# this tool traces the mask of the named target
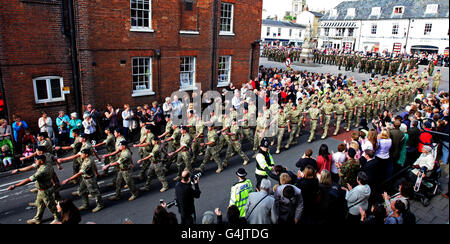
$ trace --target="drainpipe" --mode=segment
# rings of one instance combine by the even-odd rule
[[[409,35],[411,21],[410,17],[408,20],[409,20],[407,32],[406,40],[404,48],[405,49],[405,53],[409,53],[407,51],[407,47]]]
[[[218,16],[217,14],[218,10],[218,6],[219,0],[214,0],[213,3],[213,15],[212,42],[212,50],[211,69],[211,90],[215,90],[214,87],[215,87],[216,71],[216,65],[217,53],[216,53],[218,38],[218,31],[217,24],[218,24],[217,20]]]
[[[78,61],[78,51],[76,45],[76,31],[74,15],[75,15],[74,8],[73,0],[69,0],[68,3],[70,30],[71,53],[72,69],[73,80],[74,94],[75,101],[76,111],[80,117],[82,115],[81,108],[81,96],[80,77],[80,73]]]
[[[3,99],[4,105],[4,112],[5,118],[8,122],[8,111],[7,107],[6,96],[5,94],[3,80],[2,76],[2,72],[1,63],[0,66],[0,92],[1,94],[0,99]]]

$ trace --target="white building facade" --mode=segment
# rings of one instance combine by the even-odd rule
[[[443,53],[449,46],[449,0],[427,0],[417,1],[399,0],[395,1],[379,0],[360,0],[343,2],[322,17],[320,21],[318,48],[331,48],[344,49],[356,51],[364,51],[400,53],[408,53],[422,51],[437,53]]]
[[[263,19],[262,23],[261,38],[264,45],[269,45],[286,46],[290,45],[295,46],[300,46],[303,40],[305,34],[306,26],[300,24],[284,21],[277,21],[273,20]]]

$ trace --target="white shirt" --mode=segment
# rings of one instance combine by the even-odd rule
[[[367,139],[365,139],[361,141],[361,148],[363,152],[362,156],[366,156],[365,155],[364,151],[367,150],[374,150],[373,147],[372,143]]]
[[[432,170],[434,167],[434,158],[432,153],[426,153],[428,154],[422,153],[421,155],[416,161],[413,165],[417,165],[421,168],[426,166],[427,170]],[[417,169],[413,169],[412,172],[417,175],[420,171]]]
[[[335,174],[338,174],[338,170],[336,166],[336,163],[341,163],[341,164],[345,163],[346,159],[346,156],[344,152],[337,152],[333,154],[332,157],[331,172]]]

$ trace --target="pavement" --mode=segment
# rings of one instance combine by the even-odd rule
[[[99,178],[100,191],[104,197],[106,208],[94,214],[89,211],[82,211],[82,223],[92,222],[100,224],[120,224],[128,220],[136,224],[151,224],[155,207],[159,205],[160,199],[164,199],[167,203],[175,199],[174,184],[171,179],[175,177],[176,172],[173,168],[166,176],[169,182],[170,190],[160,194],[161,184],[153,178],[150,192],[141,192],[139,197],[131,203],[127,200],[130,194],[128,189],[122,190],[122,199],[114,203],[105,198],[114,194],[114,189],[106,186],[111,183],[112,176]],[[201,223],[202,214],[207,211],[214,211],[215,208],[220,208],[225,214],[230,198],[230,187],[239,180],[235,174],[238,168],[244,167],[248,173],[248,178],[256,182],[254,174],[256,162],[253,158],[247,166],[242,166],[243,161],[238,154],[231,158],[229,166],[219,175],[215,174],[216,166],[214,162],[209,163],[204,174],[200,179],[201,198],[196,200],[197,223]],[[0,178],[0,224],[23,224],[36,214],[36,208],[28,206],[28,203],[35,200],[36,194],[28,192],[33,187],[33,183],[17,188],[11,192],[7,190],[9,185],[17,183],[31,176],[33,172],[28,172],[17,175],[10,175],[4,172]],[[308,130],[304,127],[299,140],[299,144],[281,152],[280,154],[274,154],[275,148],[271,148],[275,163],[280,164],[295,172],[298,171],[294,164],[308,148],[313,149],[315,157],[321,144],[327,144],[330,150],[336,151],[339,143],[350,137],[351,133],[343,133],[335,137],[329,137],[324,140],[320,140],[321,129],[317,132],[315,141],[311,143],[306,142],[309,136]],[[412,202],[412,208],[417,216],[418,223],[429,224],[441,224],[448,223],[449,217],[449,204],[448,200],[439,195],[434,197],[429,206],[424,208],[419,202]],[[76,206],[81,206],[81,199],[72,196],[71,192],[78,188],[73,185],[68,185],[63,187],[61,194],[63,198],[73,199]],[[293,66],[294,69],[308,70],[315,72],[323,72],[338,73],[334,66],[312,67],[301,67]],[[55,168],[61,182],[72,175],[71,161],[64,164],[61,171]],[[252,146],[245,141],[242,150],[251,158],[252,154],[251,150]],[[446,85],[442,88],[448,90],[448,68],[444,68],[443,72]],[[285,66],[282,64],[268,62],[261,59],[261,65],[274,66]],[[48,224],[52,219],[47,209],[44,215],[44,223]],[[368,75],[355,73],[347,73],[356,77],[369,77]],[[134,161],[138,160],[137,150],[132,148]],[[168,210],[176,213],[179,220],[178,208],[174,207]],[[448,178],[447,183],[441,184],[445,193],[448,186]],[[136,181],[137,188],[143,186],[144,182]],[[204,156],[199,156],[198,162],[194,167],[199,165]],[[91,198],[91,209],[95,208],[95,202]],[[225,149],[221,154],[221,159],[225,158]],[[140,169],[135,169],[133,175],[137,175]],[[104,150],[99,150],[99,155],[105,154]],[[97,163],[100,170],[103,163]],[[285,135],[284,144],[287,140],[287,135]],[[272,181],[273,185],[277,183]]]

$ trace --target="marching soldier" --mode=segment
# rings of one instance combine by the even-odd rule
[[[114,137],[113,132],[110,127],[105,129],[105,133],[107,136],[107,138],[102,142],[98,144],[91,146],[94,148],[101,147],[99,146],[105,145],[106,150],[108,154],[112,153],[116,150],[115,143],[115,135]],[[104,159],[104,164],[106,165],[110,164],[111,160],[111,158],[109,157]],[[104,175],[107,175],[108,173],[109,172],[104,172]]]
[[[191,140],[190,136],[187,132],[187,127],[183,126],[181,126],[180,130],[181,134],[180,141],[180,147],[175,151],[170,153],[168,157],[172,157],[174,154],[179,153],[177,157],[176,165],[177,165],[178,172],[177,177],[173,179],[173,181],[177,181],[181,179],[181,175],[183,171],[187,171],[192,171],[192,162],[190,158],[190,146]],[[185,166],[185,169],[183,170],[182,166],[183,162]]]
[[[152,128],[149,124],[145,126],[146,133],[140,136],[144,136],[141,139],[140,144],[133,145],[134,148],[142,148],[142,155],[141,159],[146,157],[152,152],[152,148],[153,146],[151,142],[152,139],[156,137],[154,135],[151,131],[151,127]],[[142,168],[139,174],[139,179],[141,180],[145,179],[146,175],[146,172],[150,166],[151,162],[148,160],[143,160]]]
[[[351,126],[352,118],[355,113],[356,116],[357,105],[356,107],[356,102],[354,98],[354,94],[352,93],[350,93],[348,98],[345,101],[346,110],[347,118],[346,116],[347,123],[346,132],[350,131]]]
[[[95,162],[91,156],[93,150],[89,149],[82,149],[81,154],[82,163],[81,165],[80,172],[67,179],[62,182],[63,185],[67,184],[67,182],[71,181],[81,176],[82,178],[79,189],[79,193],[81,197],[82,201],[82,206],[78,208],[81,211],[89,208],[89,199],[88,194],[90,194],[96,201],[97,206],[92,210],[93,213],[97,212],[104,208],[103,198],[100,193],[98,184],[96,178],[96,169]]]
[[[355,127],[358,127],[359,125],[360,120],[362,115],[363,114],[365,113],[365,109],[366,105],[363,95],[363,93],[361,90],[358,94],[358,96],[355,100],[356,106],[356,114]]]
[[[434,71],[435,66],[434,63],[434,59],[432,59],[429,61],[428,70],[429,77],[432,77],[432,75]]]
[[[242,147],[240,138],[241,132],[240,133],[240,128],[237,123],[236,119],[233,119],[232,124],[232,125],[229,132],[226,132],[230,138],[231,142],[231,148],[227,153],[226,158],[223,164],[224,168],[228,166],[228,162],[232,155],[233,151],[240,155],[243,160],[244,160],[243,164],[244,166],[248,164],[249,160],[249,159],[246,154],[242,151]]]
[[[74,141],[70,146],[60,147],[59,146],[55,147],[55,150],[68,150],[72,149],[73,153],[73,155],[77,155],[81,149],[82,144],[80,141],[79,133],[80,133],[78,129],[74,129],[73,131],[72,129],[72,135],[74,139]],[[75,174],[80,171],[79,170],[80,166],[78,162],[76,161],[74,161],[72,165],[73,167],[73,174]],[[74,180],[74,182],[77,182],[77,180]]]
[[[120,128],[115,128],[114,132],[115,142],[115,151],[112,153],[107,154],[102,156],[102,158],[106,160],[108,157],[109,159],[109,164],[106,165],[110,165],[111,162],[114,162],[118,160],[118,154],[121,152],[120,147],[120,142],[125,140],[121,133],[122,133]],[[114,186],[116,181],[117,181],[117,177],[119,172],[119,167],[114,167],[114,176],[112,182],[112,186]],[[105,173],[107,173],[109,168],[107,168],[105,172],[105,170],[102,171]]]
[[[148,155],[148,156],[142,159],[137,161],[137,164],[140,164],[141,162],[150,160],[150,165],[148,173],[146,182],[144,186],[145,187],[140,188],[141,191],[150,191],[151,179],[155,174],[162,185],[162,189],[161,187],[160,192],[164,192],[169,189],[169,187],[167,181],[165,177],[165,169],[162,160],[162,156],[161,149],[158,143],[158,139],[154,137],[152,138],[151,139],[152,146],[152,150]]]
[[[288,124],[288,113],[281,107],[279,107],[279,110],[277,116],[278,127],[277,132],[277,147],[276,154],[279,154],[286,126],[288,126],[288,132],[290,133],[291,131]]]
[[[263,134],[266,128],[266,122],[267,124],[266,118],[261,111],[260,113],[259,111],[258,116],[256,123],[256,128],[254,136],[254,143],[253,150],[256,153],[258,146],[260,143],[263,137]],[[254,154],[253,157],[256,157],[256,154]]]
[[[345,119],[346,115],[346,106],[343,102],[343,99],[341,98],[338,99],[338,104],[335,104],[334,107],[336,124],[336,128],[333,134],[335,136],[337,135],[340,129],[340,125],[344,117]]]
[[[193,142],[192,149],[193,157],[192,162],[195,163],[196,163],[197,159],[197,154],[199,155],[203,155],[203,151],[200,146],[200,143],[203,142],[204,136],[203,137],[204,128],[204,124],[202,120],[201,115],[197,115],[196,117],[195,128],[195,132],[193,137]]]
[[[25,185],[31,182],[36,182],[35,185],[38,190],[38,193],[36,198],[37,212],[33,219],[27,220],[27,224],[40,224],[42,220],[45,209],[46,206],[52,214],[54,219],[50,224],[55,224],[59,222],[60,218],[59,214],[56,209],[55,200],[53,194],[53,183],[52,181],[54,172],[52,166],[45,163],[46,159],[44,155],[36,156],[35,164],[32,166],[37,169],[36,173],[30,177],[24,180],[17,184],[9,186],[7,190],[12,190],[17,187]]]
[[[439,88],[440,84],[442,80],[442,75],[440,71],[441,70],[437,70],[437,72],[432,78],[433,82],[432,83],[432,88],[434,88],[435,92],[437,92]]]
[[[367,59],[364,57],[363,56],[360,60],[359,73],[365,72],[366,64]]]
[[[367,90],[367,92],[365,98],[364,97],[365,103],[365,117],[367,122],[371,121],[374,104],[374,103],[371,90]]]
[[[307,112],[309,114],[310,118],[310,128],[311,126],[310,132],[310,136],[308,142],[309,143],[310,143],[314,140],[316,128],[317,128],[317,120],[318,120],[321,113],[321,112],[317,107],[317,102],[313,102],[312,105],[313,106],[309,108]]]
[[[302,111],[297,108],[297,104],[293,104],[293,106],[291,110],[287,113],[288,119],[287,123],[288,125],[288,131],[290,131],[290,133],[288,141],[285,147],[287,149],[292,145],[290,144],[294,145],[298,144],[297,139],[297,131],[299,128],[299,123],[303,122],[301,120],[300,122],[301,116],[303,111]]]
[[[171,153],[175,151],[180,147],[180,140],[182,135],[179,127],[173,124],[172,125],[173,132],[171,136],[161,142],[164,143],[168,142],[169,144],[169,148],[171,148],[170,154]],[[176,164],[178,158],[168,157],[168,161],[166,167],[167,170],[169,170],[171,165],[175,162]]]
[[[331,99],[330,97],[326,97],[326,103],[325,103],[321,106],[321,110],[322,114],[320,117],[320,123],[322,126],[323,122],[323,116],[325,116],[325,123],[323,129],[324,127],[324,133],[321,138],[322,140],[326,138],[328,133],[329,126],[331,121],[331,117],[333,113],[334,109],[334,105],[331,103]]]
[[[214,125],[211,123],[208,124],[207,142],[205,143],[202,142],[200,145],[202,147],[206,145],[207,147],[205,152],[205,156],[202,163],[199,168],[195,168],[195,171],[199,171],[203,172],[206,168],[206,164],[211,160],[211,158],[215,161],[218,167],[216,171],[217,175],[223,171],[223,167],[218,156],[217,152],[216,143],[218,140],[218,136],[215,130],[214,129]]]
[[[247,109],[244,109],[243,116],[241,120],[239,121],[242,128],[243,139],[247,139],[250,143],[252,145],[254,144],[253,140],[254,138],[252,134],[251,130],[249,126],[249,121],[250,117],[249,113]]]
[[[108,198],[109,200],[114,201],[120,200],[120,196],[123,180],[130,190],[133,195],[127,200],[131,201],[135,200],[138,196],[138,190],[135,185],[132,177],[131,176],[131,171],[133,166],[132,155],[131,151],[127,148],[128,142],[124,140],[119,143],[120,144],[119,148],[120,154],[117,161],[103,167],[103,171],[108,170],[109,167],[113,167],[118,166],[118,173],[116,178],[115,187],[115,195]]]

